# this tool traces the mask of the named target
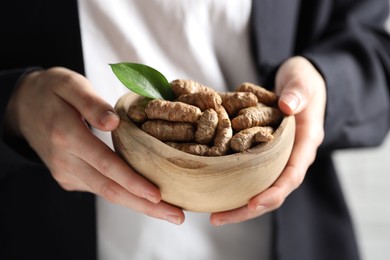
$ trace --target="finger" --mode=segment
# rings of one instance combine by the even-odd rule
[[[251,199],[248,204],[248,210],[255,212],[260,210],[265,211],[271,211],[279,208],[287,197],[294,189],[298,187],[297,185],[300,181],[299,175],[300,171],[293,166],[286,166],[285,170],[278,180],[267,190]],[[298,181],[291,181],[293,177]]]
[[[211,223],[215,225],[222,225],[241,222],[253,218],[257,217],[280,207],[288,195],[302,183],[306,170],[311,163],[309,162],[303,166],[299,155],[304,156],[312,156],[309,150],[308,152],[305,147],[308,143],[303,143],[293,148],[297,151],[293,152],[288,164],[276,182],[269,188],[250,200],[247,206],[237,209],[225,212],[213,213],[211,217]]]
[[[246,206],[236,209],[222,212],[212,213],[210,217],[210,222],[211,224],[216,226],[220,226],[228,224],[232,224],[242,222],[262,215],[266,213],[267,212],[265,208],[259,208],[255,211],[251,210],[249,210],[247,206]]]
[[[68,116],[61,118],[61,123],[63,127],[58,127],[55,131],[55,141],[63,150],[68,151],[76,157],[80,158],[90,165],[103,175],[125,188],[126,190],[135,195],[146,199],[154,203],[158,203],[161,199],[161,194],[158,188],[133,170],[113,151],[96,137],[90,131],[85,125],[77,116],[77,111],[73,108],[68,106],[64,111]],[[73,126],[71,127],[64,127],[64,126]]]
[[[185,217],[183,211],[180,209],[164,202],[156,204],[132,194],[112,180],[102,175],[95,169],[80,159],[74,156],[71,160],[72,162],[72,168],[69,167],[64,169],[68,172],[67,180],[63,182],[59,180],[64,188],[70,190],[76,190],[87,191],[98,195],[110,202],[129,208],[133,209],[146,215],[156,218],[168,221],[175,224],[179,224],[183,223]],[[77,169],[77,172],[71,172]],[[77,177],[78,181],[74,181]],[[71,181],[71,186],[69,183]]]
[[[89,191],[102,197],[108,201],[125,207],[130,208],[149,216],[168,221],[175,224],[179,224],[183,223],[185,217],[183,211],[180,209],[164,202],[156,204],[132,194],[112,180],[102,175],[95,169],[76,157],[73,158],[74,165],[78,165],[78,167],[72,169],[83,169],[77,172],[77,176],[81,181],[78,183],[85,183],[83,190]]]
[[[280,94],[278,104],[281,111],[289,115],[296,114],[300,113],[307,105],[311,97],[312,93],[311,89],[306,81],[302,80],[298,77],[297,77],[287,82],[285,86],[282,90]]]
[[[302,183],[306,171],[314,158],[308,160],[303,166],[299,154],[302,156],[313,157],[311,152],[307,150],[307,144],[306,142],[294,147],[295,150],[288,164],[279,178],[270,188],[251,199],[247,206],[237,209],[225,212],[213,213],[210,220],[212,224],[217,226],[245,221],[257,217],[280,207],[284,201],[286,197]]]
[[[282,111],[287,114],[297,114],[304,110],[311,99],[314,93],[319,91],[321,92],[325,90],[325,82],[323,77],[310,61],[303,57],[297,56],[288,59],[281,65],[277,73],[275,81],[275,90],[279,97],[279,106]]]
[[[282,173],[276,181],[270,188],[251,199],[247,207],[252,211],[257,211],[260,209],[267,211],[271,211],[281,206],[287,196],[303,182],[307,170],[314,160],[315,158],[315,154],[318,144],[318,139],[309,137],[307,138],[298,138],[298,140],[294,146],[289,160],[285,168]],[[305,135],[304,130],[300,134]]]
[[[307,149],[308,142],[303,142],[293,147],[292,155],[287,165],[278,179],[270,188],[256,196],[249,201],[248,205],[234,210],[216,213],[213,213],[210,220],[212,224],[217,226],[245,221],[257,217],[280,207],[288,195],[302,183],[307,168],[311,163],[311,158],[306,164],[302,165],[302,160],[300,160],[301,156],[312,157],[312,154]]]
[[[115,129],[119,123],[119,118],[114,109],[110,105],[97,95],[87,79],[81,75],[69,70],[62,68],[52,68],[48,72],[60,74],[61,87],[55,88],[55,92],[63,99],[72,106],[93,126],[98,129],[105,131],[110,131]]]
[[[76,150],[80,151],[75,154],[78,156],[83,156],[84,160],[102,174],[114,181],[126,189],[126,190],[135,195],[145,198],[154,203],[158,203],[161,199],[161,195],[159,189],[133,170],[114,152],[94,136],[86,136],[84,140],[79,145]],[[93,152],[84,152],[94,148]]]

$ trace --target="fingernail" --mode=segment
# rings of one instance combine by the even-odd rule
[[[289,106],[292,111],[296,111],[294,110],[297,109],[299,104],[299,100],[297,96],[293,94],[288,94],[284,96],[283,97],[283,101]]]
[[[153,194],[146,193],[145,195],[144,193],[144,197],[149,201],[155,204],[159,203],[160,201],[160,199],[156,196]]]
[[[256,212],[260,212],[264,211],[266,207],[263,205],[258,205],[255,209]]]
[[[105,125],[110,122],[110,120],[117,118],[118,118],[118,115],[114,112],[110,110],[108,110],[102,114],[100,118],[100,122],[104,125]]]
[[[177,215],[167,215],[166,218],[167,221],[174,224],[178,225],[181,224],[181,216]]]
[[[213,223],[217,226],[221,226],[226,224],[230,222],[229,221],[228,219],[221,219],[216,221]]]
[[[267,208],[265,206],[261,204],[262,205],[254,205],[250,207],[247,208],[252,212],[254,212],[258,213],[263,211]]]

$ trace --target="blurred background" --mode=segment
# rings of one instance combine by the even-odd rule
[[[339,173],[339,177],[354,221],[362,255],[362,260],[386,260],[390,259],[390,135],[388,135],[385,143],[381,146],[377,148],[363,149],[338,152],[334,156]]]
[[[386,260],[390,259],[390,132],[384,144],[376,148],[353,150],[349,150],[337,152],[334,156],[340,179],[355,224],[362,255],[362,260]],[[387,27],[390,32],[390,19],[387,23]]]

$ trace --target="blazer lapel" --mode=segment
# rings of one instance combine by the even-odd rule
[[[252,27],[254,50],[256,57],[257,64],[258,64],[263,81],[269,81],[264,79],[270,76],[277,66],[285,59],[293,55],[294,49],[294,37],[296,33],[298,21],[298,13],[300,2],[300,0],[253,0]]]

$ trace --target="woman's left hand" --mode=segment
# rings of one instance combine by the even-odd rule
[[[291,154],[286,166],[281,174],[274,184],[269,188],[251,199],[246,206],[233,210],[211,214],[210,220],[213,225],[221,225],[242,222],[257,217],[274,210],[280,207],[288,195],[302,183],[309,167],[313,162],[316,156],[317,149],[322,142],[324,137],[324,122],[326,102],[326,85],[322,76],[308,60],[300,56],[296,56],[285,61],[280,67],[277,73],[275,81],[275,92],[280,96],[278,105],[282,112],[288,115],[295,115],[296,121],[296,129],[295,140]]]

